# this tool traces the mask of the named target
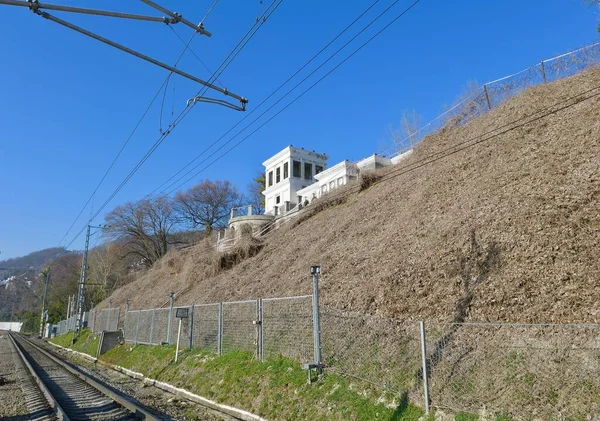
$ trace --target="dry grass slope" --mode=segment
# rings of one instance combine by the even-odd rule
[[[115,292],[111,298],[115,304],[132,298],[134,309],[165,304],[169,291],[188,290],[176,302],[182,304],[310,293],[309,265],[320,264],[323,268],[322,295],[323,305],[405,319],[501,321],[578,321],[599,322],[600,221],[600,98],[593,98],[421,167],[417,163],[456,145],[577,94],[600,85],[600,68],[582,74],[529,90],[464,126],[448,127],[424,140],[408,160],[382,173],[362,188],[350,189],[345,197],[322,205],[307,219],[286,225],[271,234],[256,253],[251,253],[227,270],[215,266],[216,253],[207,251],[206,243],[182,252],[173,252],[137,280]],[[401,174],[402,169],[416,169]]]

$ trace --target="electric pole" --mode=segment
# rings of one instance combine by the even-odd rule
[[[38,338],[42,339],[43,335],[44,323],[44,317],[46,310],[46,303],[50,278],[50,269],[48,266],[42,273],[45,277],[45,284],[44,293],[42,301],[42,306],[40,318],[40,328]]]
[[[86,235],[84,251],[82,262],[81,274],[80,279],[78,290],[77,307],[77,316],[76,331],[78,334],[83,326],[83,318],[85,299],[84,295],[85,291],[85,285],[87,265],[88,254],[89,244],[91,225],[88,224],[86,231]]]
[[[75,307],[76,323],[75,329],[78,336],[83,326],[83,321],[85,302],[85,290],[87,266],[89,247],[91,228],[98,229],[110,228],[107,226],[93,226],[88,224],[86,232],[85,246],[83,255],[81,273],[78,291],[77,302],[77,306]]]

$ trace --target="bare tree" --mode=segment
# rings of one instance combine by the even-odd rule
[[[136,256],[141,259],[142,264],[149,266],[166,254],[169,241],[169,234],[175,225],[176,219],[171,201],[167,197],[164,196],[152,199],[146,199],[133,203],[129,202],[116,208],[105,217],[105,221],[110,227],[107,231],[111,238],[121,240],[126,246],[125,256]]]
[[[262,193],[266,187],[266,179],[264,171],[258,170],[256,177],[247,185],[249,199],[250,203],[253,207],[256,213],[264,213],[265,207],[265,198]]]
[[[127,260],[120,257],[125,254],[123,246],[120,241],[112,241],[99,246],[90,251],[89,256],[89,261],[88,278],[92,286],[89,289],[89,299],[96,304],[106,298],[118,285],[122,284],[128,273]]]
[[[393,126],[389,127],[387,132],[388,136],[392,141],[397,152],[400,152],[408,148],[412,148],[417,141],[418,137],[418,133],[422,126],[422,116],[414,110],[402,110],[399,129],[394,129]]]
[[[177,192],[175,199],[175,206],[180,217],[194,228],[203,227],[207,234],[210,234],[214,228],[226,227],[231,208],[241,206],[242,202],[242,196],[238,191],[236,187],[227,180],[223,181],[219,180],[215,181],[205,180],[199,184],[184,192]]]

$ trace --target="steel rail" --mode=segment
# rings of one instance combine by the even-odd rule
[[[161,419],[156,417],[140,406],[131,401],[126,397],[114,391],[96,380],[92,377],[73,367],[31,341],[21,336],[20,339],[32,346],[36,350],[73,375],[86,383],[104,395],[110,398],[123,407],[131,412],[139,419],[151,421],[158,421]],[[10,337],[15,333],[9,333]]]
[[[9,332],[9,337],[13,345],[17,351],[21,360],[45,397],[49,404],[54,410],[58,419],[64,421],[70,421],[69,417],[65,413],[61,406],[35,371],[25,356],[21,348],[17,343],[13,337],[13,333]]]

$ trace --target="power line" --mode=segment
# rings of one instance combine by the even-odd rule
[[[152,154],[176,127],[187,115],[196,103],[189,103],[169,126],[167,130],[159,136],[157,140],[136,165],[91,218],[91,220],[97,217],[108,204],[133,176]],[[284,0],[273,0],[265,12],[265,18],[259,22],[255,22],[238,43],[211,77],[209,81],[223,73],[233,60],[252,38],[282,2]],[[85,229],[85,225],[65,247],[68,248]],[[276,3],[275,7],[271,12],[270,7]],[[222,64],[229,60],[226,66]],[[235,52],[236,48],[239,51]]]
[[[178,185],[166,194],[170,194],[194,178],[230,152],[283,112],[321,82],[382,33],[419,3],[422,0],[416,0],[381,29],[373,35],[335,66],[295,98],[249,134],[223,153],[210,163]],[[197,168],[209,158],[228,144],[285,98],[301,84],[305,82],[312,74],[322,66],[322,65],[306,77],[266,110],[262,113],[235,135],[217,149],[206,159],[169,186],[170,187]],[[325,63],[335,56],[367,28],[391,9],[391,8],[401,0],[396,0],[381,13],[349,41],[334,53]]]
[[[164,87],[166,89],[169,80],[173,73],[171,71],[163,82],[139,119],[128,137],[107,169],[97,185],[88,199],[63,237],[62,237],[59,243],[60,245],[67,236],[93,198],[100,187],[114,166],[124,150],[134,135]],[[182,58],[189,47],[197,32],[194,32],[185,46],[175,63],[175,67]],[[161,118],[162,116],[162,109],[161,111]]]
[[[372,4],[323,47],[285,81],[281,84],[264,99],[254,108],[250,111],[240,120],[226,132],[194,158],[163,183],[147,195],[146,197],[152,196],[157,191],[163,187],[196,161],[221,140],[230,133],[251,115],[259,109],[288,83],[311,63],[346,32],[367,13],[381,0],[375,0]],[[180,180],[179,178],[175,183]],[[184,176],[188,174],[187,172]]]
[[[473,147],[540,120],[558,113],[581,103],[600,96],[600,85],[598,85],[580,93],[559,101],[553,104],[511,121],[489,130],[483,134],[477,135],[449,147],[433,153],[420,159],[386,173],[377,183],[381,183],[412,172],[472,147]],[[353,193],[360,191],[360,186],[356,186],[345,191],[335,194],[336,193],[326,195],[328,199],[341,199],[346,197]],[[589,94],[594,91],[599,91],[590,95]]]

